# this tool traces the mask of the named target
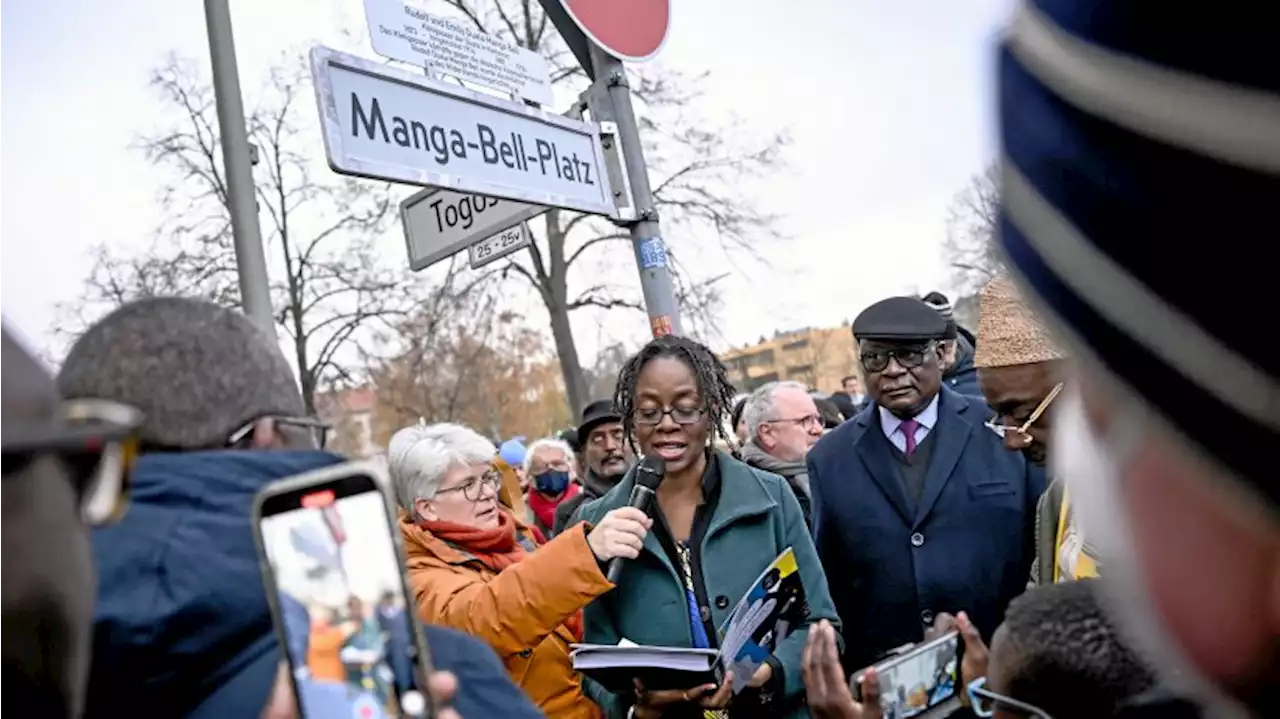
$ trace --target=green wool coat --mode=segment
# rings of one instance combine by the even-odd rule
[[[808,621],[783,642],[775,655],[783,668],[783,705],[794,706],[804,693],[801,659],[810,624],[824,618],[840,628],[826,579],[796,497],[781,477],[751,467],[725,453],[716,452],[722,482],[718,504],[706,530],[700,552],[707,598],[715,627],[720,628],[739,601],[772,561],[788,547],[794,549],[810,612]],[[644,645],[692,647],[693,640],[683,580],[652,532],[645,539],[641,556],[627,564],[616,588],[593,601],[584,611],[584,642],[615,645],[622,638]],[[577,517],[596,524],[608,511],[627,505],[634,483],[634,470],[606,495],[582,506]],[[633,698],[617,696],[588,679],[583,686],[610,718],[624,717]],[[802,704],[787,716],[808,716]]]

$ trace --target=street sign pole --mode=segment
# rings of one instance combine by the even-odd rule
[[[654,198],[651,190],[638,127],[632,103],[629,84],[623,62],[592,45],[591,50],[593,70],[598,83],[604,83],[617,131],[617,137],[624,160],[633,200],[636,220],[628,223],[640,277],[642,291],[653,337],[683,334],[680,312],[665,245],[662,239]]]
[[[630,0],[622,4],[609,0],[539,0],[540,5],[593,82],[585,96],[594,122],[611,125],[625,166],[625,176],[630,194],[629,212],[614,212],[615,224],[629,228],[640,277],[642,290],[653,336],[684,334],[668,256],[662,237],[623,60],[644,61],[654,56],[665,42],[670,16],[670,0]]]
[[[251,155],[245,124],[228,0],[205,0],[206,23],[210,49],[213,82],[227,185],[228,205],[232,226],[241,297],[245,314],[274,340],[276,335],[264,249],[259,228]]]

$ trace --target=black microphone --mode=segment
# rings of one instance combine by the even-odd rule
[[[632,489],[628,506],[637,508],[649,515],[651,507],[656,495],[656,489],[663,480],[665,473],[665,462],[661,457],[653,456],[646,456],[641,458],[635,469],[635,485]],[[609,562],[606,574],[607,579],[612,583],[617,584],[623,567],[624,557],[613,557]]]

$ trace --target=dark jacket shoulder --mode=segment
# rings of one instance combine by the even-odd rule
[[[453,629],[432,625],[425,625],[428,650],[437,669],[450,671],[457,677],[459,690],[452,704],[462,717],[475,717],[533,718],[544,716],[512,681],[493,649],[478,639]]]
[[[573,523],[571,521],[578,509],[586,499],[586,494],[584,490],[560,503],[556,508],[555,512],[552,536],[558,535]]]

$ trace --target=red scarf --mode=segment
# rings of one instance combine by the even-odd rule
[[[483,529],[468,525],[441,520],[425,521],[420,522],[420,526],[438,539],[453,545],[474,556],[495,572],[499,572],[524,558],[526,551],[516,540],[516,522],[508,512],[498,511],[499,525],[493,528]]]
[[[504,511],[499,511],[499,526],[491,529],[481,529],[473,526],[440,520],[428,521],[419,521],[418,525],[439,539],[471,554],[495,572],[499,572],[523,559],[528,554],[517,538],[518,525],[513,516]],[[578,610],[563,623],[577,641],[581,641],[583,636],[583,624],[582,611]],[[527,527],[539,546],[547,541],[536,527]]]
[[[535,488],[529,491],[526,500],[530,508],[543,526],[554,529],[555,523],[555,512],[560,503],[578,494],[581,490],[577,484],[571,483],[561,495],[555,498],[548,498]]]

